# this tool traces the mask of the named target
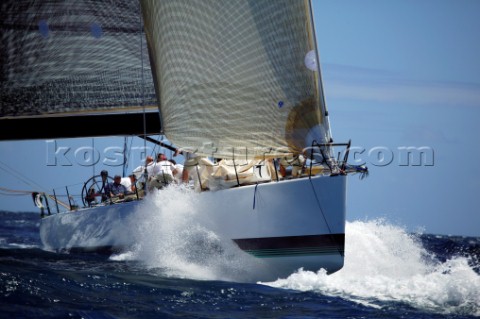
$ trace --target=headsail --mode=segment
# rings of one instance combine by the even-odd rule
[[[133,1],[91,1],[85,0],[53,1],[3,0],[0,5],[1,70],[0,77],[0,139],[22,139],[39,138],[142,134],[144,130],[143,123],[143,106],[147,111],[147,133],[159,133],[160,128],[158,112],[145,38],[143,33],[139,2]],[[38,127],[32,135],[25,131],[27,124]],[[67,122],[68,129],[62,131],[58,124]]]
[[[251,157],[265,154],[275,156],[287,153],[299,153],[314,142],[329,143],[330,135],[323,97],[320,70],[318,66],[310,2],[306,0],[245,0],[235,1],[189,0],[161,1],[141,0],[146,33],[164,127],[165,136],[178,147],[189,149],[203,155],[225,158],[238,157]]]

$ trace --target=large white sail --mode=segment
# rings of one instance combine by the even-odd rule
[[[158,1],[142,0],[141,3],[147,40],[149,48],[164,132],[168,139],[178,146],[203,155],[224,158],[251,157],[265,154],[275,156],[287,153],[299,153],[314,142],[327,143],[330,137],[323,98],[312,23],[310,2],[303,0],[246,0],[236,1],[192,0]]]

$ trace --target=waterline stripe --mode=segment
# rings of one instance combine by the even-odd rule
[[[254,238],[234,239],[234,242],[244,251],[256,257],[262,258],[269,257],[276,257],[317,255],[336,254],[340,253],[342,256],[344,252],[344,248],[345,234],[324,234],[322,235],[290,236],[258,238]]]

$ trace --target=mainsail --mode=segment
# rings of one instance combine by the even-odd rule
[[[0,3],[1,55],[0,88],[0,140],[90,136],[143,134],[145,129],[150,133],[160,133],[160,122],[141,16],[139,2],[127,0],[120,1],[64,0],[51,1],[5,0]],[[35,131],[25,128],[35,126]],[[63,130],[60,125],[68,127]]]
[[[165,135],[175,145],[203,155],[222,158],[251,157],[262,155],[278,156],[287,153],[299,153],[314,142],[321,144],[331,141],[322,88],[310,1],[304,0],[243,0],[237,1],[191,0],[159,1],[141,0],[142,9],[159,104]]]

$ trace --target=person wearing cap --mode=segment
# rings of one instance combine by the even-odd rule
[[[108,171],[103,169],[100,173],[102,184],[101,189],[97,192],[95,192],[95,188],[91,187],[88,191],[87,195],[85,196],[85,200],[86,200],[89,206],[93,204],[96,204],[95,199],[95,197],[100,196],[103,203],[113,196],[111,191],[113,183],[109,183],[108,180]]]
[[[101,193],[102,198],[102,202],[107,200],[110,196],[109,186],[108,179],[108,171],[106,170],[102,170],[100,174],[102,181],[102,186],[99,192],[100,193]]]

